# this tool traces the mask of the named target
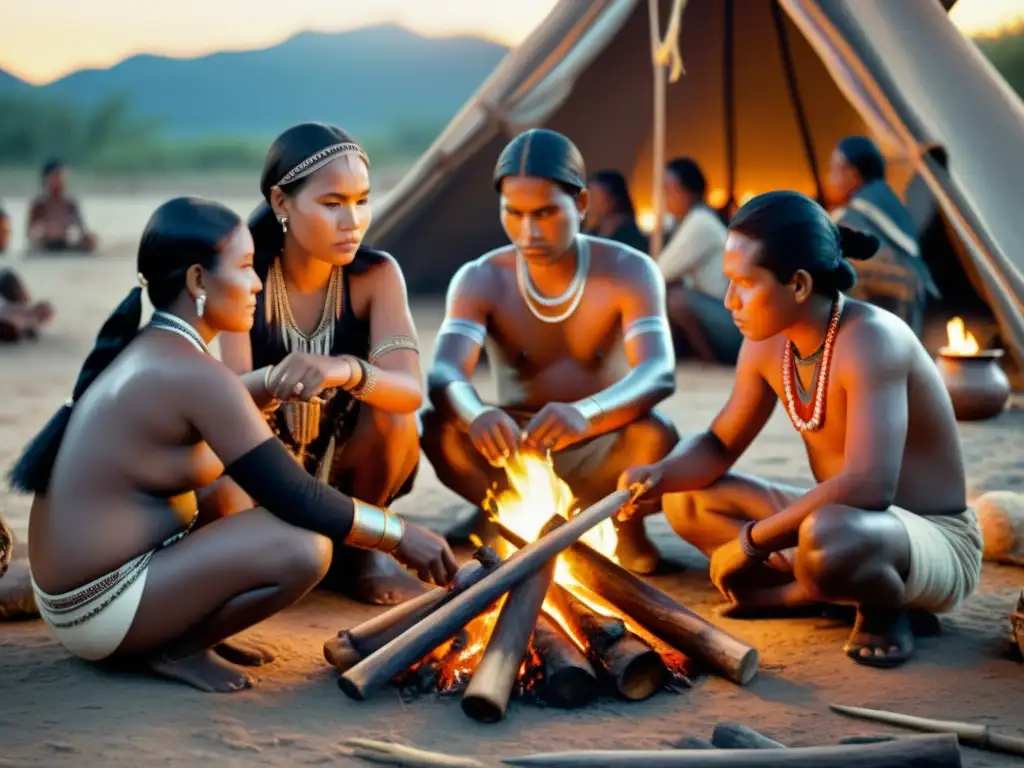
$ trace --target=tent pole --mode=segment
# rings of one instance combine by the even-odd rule
[[[653,143],[652,204],[654,215],[654,224],[649,247],[649,254],[656,259],[662,250],[663,236],[664,203],[663,196],[663,182],[665,159],[665,126],[666,84],[665,61],[657,52],[661,45],[658,0],[648,0],[653,79]]]
[[[724,0],[724,27],[725,37],[723,49],[723,97],[725,126],[727,195],[724,210],[727,218],[731,218],[736,208],[735,188],[736,154],[735,119],[734,24],[734,0]]]

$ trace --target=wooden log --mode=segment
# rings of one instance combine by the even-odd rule
[[[588,651],[588,657],[606,673],[617,693],[625,699],[634,701],[648,698],[664,685],[668,672],[660,656],[638,637],[627,629],[623,620],[599,614],[556,582],[549,591],[548,596],[554,607],[565,619],[573,633],[585,641]]]
[[[959,721],[947,721],[917,717],[888,711],[839,705],[829,704],[830,708],[837,713],[872,721],[905,727],[925,732],[954,734],[961,743],[988,750],[1024,756],[1024,738],[1010,736],[992,731],[989,726]]]
[[[449,588],[435,587],[414,598],[389,609],[355,627],[339,632],[337,636],[324,642],[323,653],[328,663],[342,671],[347,670],[429,615],[441,605],[477,582],[500,564],[501,559],[491,547],[484,546],[477,549],[472,559],[461,566]]]
[[[483,656],[476,668],[462,699],[462,710],[470,717],[481,722],[491,723],[501,721],[506,713],[510,697],[529,646],[529,641],[537,622],[546,593],[552,582],[554,563],[553,559],[547,566],[512,590],[505,599]]]
[[[573,642],[559,630],[554,620],[543,613],[538,619],[531,642],[532,656],[536,668],[528,669],[528,675],[538,681],[540,698],[549,705],[567,709],[580,707],[594,700],[598,694],[597,677],[589,661]]]
[[[575,577],[585,586],[616,606],[656,636],[698,661],[721,673],[728,679],[741,685],[749,683],[757,673],[760,658],[757,650],[687,609],[664,593],[582,542],[577,542],[563,554]],[[497,526],[502,536],[518,546],[523,540],[499,522]]]
[[[362,700],[401,671],[451,637],[471,619],[492,604],[501,596],[537,572],[594,526],[610,518],[625,504],[635,497],[635,491],[615,491],[577,515],[563,525],[522,548],[478,582],[440,607],[420,622],[345,672],[338,682],[347,695]]]
[[[591,766],[605,768],[846,768],[853,765],[862,768],[959,768],[962,764],[961,755],[955,736],[948,734],[911,737],[877,744],[824,746],[782,749],[623,751],[591,751],[538,754],[504,759],[504,764],[516,766],[542,766],[546,768],[582,768]]]
[[[772,749],[787,748],[785,745],[770,738],[753,729],[738,723],[726,722],[716,726],[713,732],[711,742],[716,748],[725,749]]]
[[[487,768],[487,764],[472,758],[460,757],[422,750],[391,742],[385,742],[362,738],[350,738],[342,743],[349,755],[377,763],[422,768]]]

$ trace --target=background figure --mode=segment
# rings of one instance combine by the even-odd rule
[[[53,313],[52,305],[45,301],[32,302],[26,287],[14,271],[8,268],[0,268],[0,342],[13,341],[35,337],[40,329],[52,319]],[[10,219],[4,210],[0,207],[0,255],[5,251],[10,236]]]
[[[647,254],[649,247],[648,239],[637,225],[635,209],[625,177],[616,170],[602,170],[593,174],[588,181],[589,203],[584,233],[620,242]]]
[[[921,257],[916,224],[911,215],[885,179],[885,159],[876,144],[865,136],[852,136],[842,140],[832,153],[826,185],[826,192],[829,202],[833,207],[832,218],[838,224],[869,233],[879,239],[882,245],[876,257],[870,261],[856,264],[858,279],[851,296],[874,304],[894,313],[908,323],[919,338],[922,332],[925,306],[928,294],[938,299],[939,293],[926,264]]]
[[[43,166],[42,173],[43,192],[33,200],[30,208],[28,226],[28,237],[31,246],[39,250],[90,252],[96,248],[99,239],[86,226],[77,202],[67,194],[67,167],[60,160],[50,160]]]
[[[369,161],[364,151],[340,128],[315,122],[294,126],[277,138],[267,154],[260,185],[265,202],[249,220],[256,247],[256,268],[266,286],[257,298],[256,318],[250,333],[226,335],[220,346],[224,362],[241,375],[277,435],[308,471],[343,493],[383,507],[411,491],[420,455],[416,413],[423,399],[415,330],[400,268],[389,255],[361,245],[371,219]],[[338,545],[329,581],[363,602],[391,605],[421,593],[423,585],[383,552],[355,550]],[[226,483],[221,511],[247,505]]]
[[[721,271],[727,229],[718,216],[705,202],[707,186],[705,176],[697,163],[689,158],[676,158],[667,163],[664,184],[666,209],[678,223],[671,237],[660,254],[656,257],[667,286],[667,311],[675,339],[677,356],[681,358],[696,357],[706,362],[735,364],[742,338],[723,302],[729,284]]]

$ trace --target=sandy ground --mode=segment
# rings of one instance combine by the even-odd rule
[[[233,696],[213,696],[149,678],[114,677],[73,659],[50,638],[39,621],[0,625],[0,765],[192,766],[358,764],[340,751],[340,741],[353,735],[395,739],[424,748],[486,758],[570,748],[658,748],[685,734],[708,737],[717,721],[743,721],[793,746],[834,743],[844,736],[892,730],[842,718],[827,711],[828,701],[886,708],[927,716],[973,720],[1024,737],[1024,666],[1001,656],[1008,630],[1007,615],[1024,582],[1022,570],[986,564],[982,587],[960,610],[944,619],[945,636],[921,641],[916,661],[889,672],[856,666],[839,651],[848,630],[821,620],[745,622],[714,619],[729,631],[761,649],[761,675],[746,689],[713,677],[682,694],[661,693],[640,704],[607,699],[577,712],[562,712],[514,702],[504,723],[484,726],[464,717],[457,698],[427,697],[405,704],[389,689],[360,704],[342,695],[319,650],[326,637],[379,611],[321,592],[248,633],[276,651],[279,660],[258,672],[259,688]],[[138,195],[132,199],[102,199],[85,207],[110,247],[97,259],[12,259],[36,294],[54,299],[59,309],[53,326],[38,343],[0,348],[0,467],[5,473],[19,450],[65,398],[99,324],[134,283],[133,249],[143,222],[157,201]],[[989,423],[962,426],[972,494],[995,489],[1024,490],[1024,413],[1018,408]],[[653,519],[649,530],[675,569],[652,580],[708,618],[720,599],[707,584],[705,559],[671,535],[663,519]],[[665,407],[683,432],[704,428],[729,393],[729,370],[681,366],[678,391]],[[780,409],[738,468],[777,479],[807,483],[810,479],[800,443]],[[423,466],[414,495],[400,503],[399,510],[441,528],[468,510]],[[0,489],[0,509],[24,541],[29,499],[8,492]],[[415,308],[425,351],[432,345],[440,308],[426,305]],[[966,766],[1012,765],[1012,759],[965,748]],[[229,202],[245,213],[253,201],[239,198]],[[7,200],[18,221],[20,202]]]

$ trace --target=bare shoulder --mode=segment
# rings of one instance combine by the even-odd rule
[[[190,354],[174,358],[165,369],[170,372],[166,380],[172,390],[186,393],[188,401],[195,402],[200,400],[216,404],[220,407],[235,400],[244,401],[251,398],[241,378],[215,357],[203,354]]]
[[[847,299],[835,350],[837,369],[862,374],[868,371],[910,371],[919,342],[909,327],[896,315],[868,303]]]
[[[654,260],[648,255],[630,246],[602,238],[587,236],[591,246],[591,265],[592,274],[608,277],[615,280],[620,284],[645,292],[652,291],[664,292],[664,279]]]
[[[466,263],[456,271],[449,284],[449,297],[472,298],[479,301],[486,301],[491,299],[495,292],[500,290],[500,280],[510,267],[514,265],[514,248],[510,245],[492,250]]]

